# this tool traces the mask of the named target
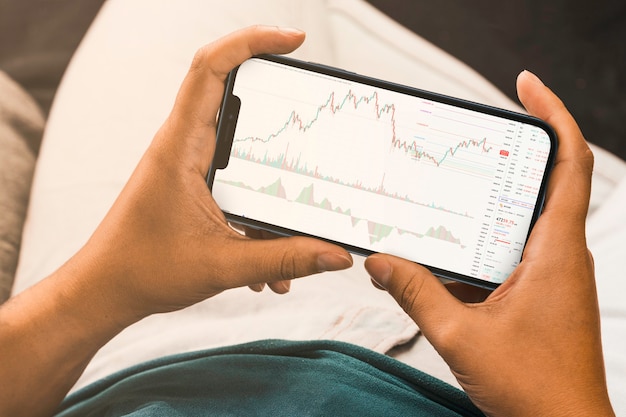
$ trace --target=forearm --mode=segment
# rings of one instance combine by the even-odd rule
[[[0,310],[0,378],[3,382],[0,392],[0,415],[23,416],[50,416],[81,374],[98,349],[125,327],[133,321],[117,308],[113,291],[108,288],[93,288],[93,282],[111,282],[100,277],[105,271],[79,257],[75,257],[49,277],[10,300]]]

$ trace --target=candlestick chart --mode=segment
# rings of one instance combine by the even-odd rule
[[[233,139],[228,166],[215,173],[214,197],[225,212],[343,243],[368,250],[388,252],[449,271],[487,279],[509,275],[493,262],[483,265],[490,257],[483,247],[490,237],[485,230],[505,186],[510,162],[520,163],[526,149],[519,149],[519,138],[526,132],[519,123],[435,101],[300,70],[281,71],[276,64],[251,60],[239,68],[233,92],[242,102]],[[532,172],[519,187],[533,208],[546,160],[534,160]],[[544,137],[531,149],[540,148],[545,154],[545,141]],[[512,207],[515,216],[528,207]],[[525,221],[515,220],[515,227],[524,228]],[[514,259],[503,267],[510,272]],[[522,214],[530,220],[531,210]]]

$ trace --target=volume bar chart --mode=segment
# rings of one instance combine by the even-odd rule
[[[448,230],[444,226],[430,227],[422,233],[399,228],[395,225],[378,223],[369,220],[354,216],[350,207],[343,209],[335,204],[326,197],[316,198],[315,193],[315,189],[313,183],[305,187],[298,193],[296,198],[292,200],[288,199],[288,194],[279,177],[278,179],[269,185],[256,188],[241,182],[220,181],[221,183],[246,190],[281,199],[290,202],[307,205],[314,208],[330,211],[337,214],[345,216],[349,221],[352,228],[357,228],[362,220],[367,223],[367,230],[370,244],[374,244],[388,237],[393,233],[400,235],[404,234],[419,239],[428,238],[441,240],[464,248],[466,246]]]

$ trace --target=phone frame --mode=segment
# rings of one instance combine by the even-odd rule
[[[415,88],[358,74],[329,66],[276,55],[259,55],[252,57],[322,74],[395,92],[500,117],[513,121],[525,123],[539,128],[546,132],[550,139],[551,145],[536,203],[525,240],[524,247],[537,220],[543,209],[547,185],[556,155],[558,143],[557,135],[550,125],[538,118],[525,114]],[[212,190],[216,171],[227,166],[232,148],[236,124],[239,112],[240,102],[239,98],[232,94],[239,66],[229,73],[225,85],[225,89],[218,116],[215,154],[207,176],[207,186]],[[294,230],[225,212],[224,213],[228,221],[286,236],[304,236],[319,239],[342,246],[348,251],[358,255],[367,256],[376,252],[334,240]],[[492,282],[421,263],[439,278],[461,282],[488,289],[496,289],[501,283]]]

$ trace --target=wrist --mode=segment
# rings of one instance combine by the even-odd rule
[[[574,417],[579,416],[616,417],[614,412],[608,394],[605,380],[597,381],[592,377],[582,384],[578,383],[578,377],[574,376],[569,380],[557,385],[551,384],[546,384],[541,393],[518,392],[518,398],[509,400],[507,407],[497,412],[491,412],[484,410],[489,416],[518,416],[522,417],[529,416]]]
[[[561,396],[561,400],[554,400],[542,415],[575,417],[580,416],[615,417],[615,415],[606,390],[606,384],[594,387],[589,386],[586,390],[566,396]]]
[[[139,308],[140,304],[133,295],[131,289],[125,284],[126,276],[122,267],[114,262],[107,263],[113,257],[101,256],[87,246],[82,249],[61,268],[49,278],[56,281],[53,285],[64,289],[61,301],[63,305],[59,308],[67,315],[66,319],[84,332],[85,336],[94,341],[96,345],[103,344],[127,327],[149,315]]]
[[[0,361],[0,374],[4,380],[12,382],[0,391],[0,415],[26,416],[50,415],[78,379],[93,356],[107,342],[135,319],[128,314],[120,314],[109,292],[101,286],[90,287],[90,283],[99,282],[102,276],[94,276],[97,269],[81,256],[71,260],[45,279],[9,300],[0,310],[0,357],[10,359]]]

